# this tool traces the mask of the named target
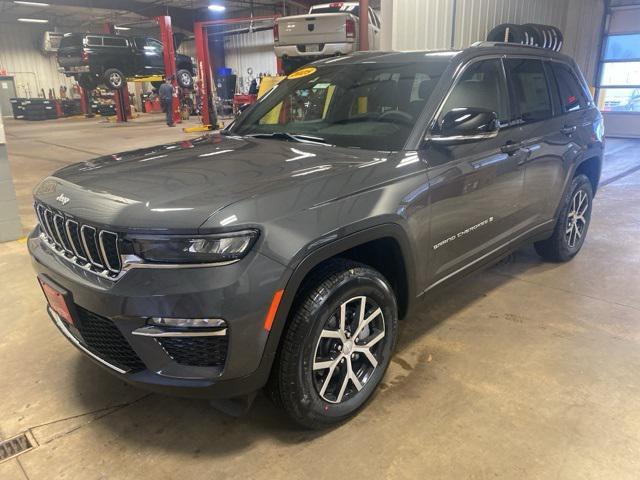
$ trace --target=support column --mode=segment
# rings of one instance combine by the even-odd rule
[[[360,11],[359,18],[359,50],[364,51],[369,50],[369,36],[368,16],[369,0],[359,0],[359,7]]]
[[[201,117],[203,125],[210,125],[212,129],[216,129],[218,125],[217,115],[213,103],[213,94],[211,76],[211,62],[207,30],[207,26],[199,22],[195,22],[194,27],[196,54],[199,81],[198,82],[199,94],[201,102]]]
[[[158,16],[156,19],[160,28],[161,40],[163,44],[163,52],[165,72],[165,76],[173,78],[172,83],[174,90],[174,94],[172,104],[173,119],[174,123],[181,123],[180,108],[180,101],[176,93],[178,90],[178,86],[176,78],[176,64],[174,38],[172,28],[171,17],[167,16]]]
[[[18,210],[17,203],[13,181],[9,164],[2,115],[0,110],[0,242],[5,242],[15,240],[22,236],[22,228]]]

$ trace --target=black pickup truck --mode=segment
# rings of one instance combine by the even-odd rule
[[[154,75],[164,75],[163,44],[155,39],[147,37],[131,37],[118,35],[68,33],[62,39],[57,56],[60,69],[66,76],[73,76],[84,89],[94,89],[102,83],[112,90],[122,88],[127,78],[144,77]],[[185,88],[192,88],[195,71],[192,59],[186,55],[176,54],[176,75],[178,84]]]

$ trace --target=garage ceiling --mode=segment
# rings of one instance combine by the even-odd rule
[[[49,4],[47,7],[17,4],[12,0],[0,0],[0,18],[3,23],[14,23],[19,18],[47,19],[52,30],[57,26],[63,29],[71,27],[79,31],[100,29],[105,22],[111,22],[117,25],[134,26],[138,29],[150,28],[156,25],[148,18],[167,13],[172,16],[174,25],[184,30],[191,30],[194,18],[221,18],[221,14],[215,15],[205,8],[212,2],[205,0],[31,0]],[[223,17],[238,17],[249,16],[253,10],[255,15],[274,14],[282,14],[284,3],[288,14],[304,12],[311,5],[328,1],[316,0],[216,0],[225,4],[226,10]],[[370,2],[374,8],[379,5],[379,0]]]

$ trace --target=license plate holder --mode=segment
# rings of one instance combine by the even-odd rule
[[[320,52],[320,45],[318,44],[308,44],[310,45],[306,45],[305,50],[308,53],[316,53]]]
[[[73,302],[71,293],[53,282],[47,277],[43,275],[39,275],[38,278],[39,283],[50,308],[67,324],[75,326]]]

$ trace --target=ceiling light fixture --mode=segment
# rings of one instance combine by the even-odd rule
[[[40,23],[42,24],[47,23],[50,21],[45,19],[24,18],[19,18],[16,20],[20,22],[31,23]]]
[[[131,27],[117,26],[112,27],[116,30],[120,30],[125,31],[131,30]]]
[[[49,3],[37,2],[14,0],[14,4],[24,5],[28,6],[47,7],[51,5]]]
[[[208,7],[209,10],[215,12],[223,12],[227,9],[226,8],[224,5],[220,4],[210,4]]]

